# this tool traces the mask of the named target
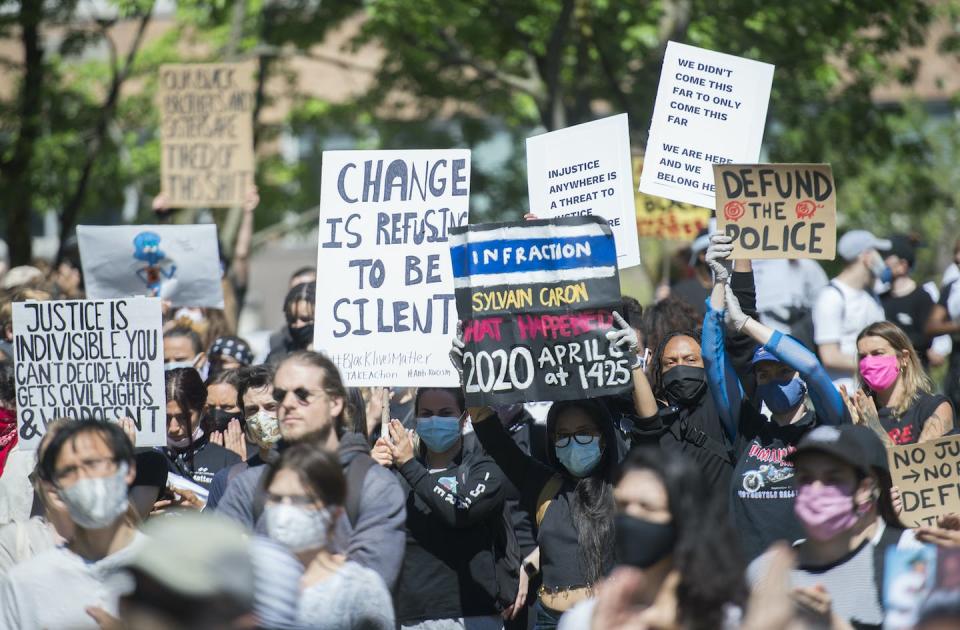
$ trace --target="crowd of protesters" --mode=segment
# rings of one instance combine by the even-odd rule
[[[462,388],[350,389],[331,360],[312,349],[317,271],[307,267],[293,272],[282,308],[287,323],[260,353],[236,333],[237,312],[246,291],[246,255],[222,280],[233,296],[227,309],[164,309],[166,447],[138,447],[132,421],[64,420],[49,424],[37,451],[18,448],[12,303],[83,297],[80,265],[67,261],[55,270],[16,266],[0,278],[0,628],[399,628],[412,629],[803,628],[960,627],[960,589],[907,597],[908,616],[884,602],[888,549],[960,548],[960,516],[944,516],[934,525],[909,530],[901,523],[902,499],[891,478],[886,449],[951,435],[960,398],[960,328],[960,273],[948,271],[937,298],[912,278],[916,244],[902,235],[884,240],[862,229],[842,235],[836,248],[845,265],[833,280],[813,261],[731,261],[732,241],[721,233],[704,234],[693,243],[689,277],[657,292],[658,302],[645,307],[625,295],[607,341],[634,356],[631,394],[553,403],[541,423],[522,404],[468,408]],[[461,371],[464,342],[458,333],[449,357]],[[946,381],[935,388],[928,371],[944,365]]]

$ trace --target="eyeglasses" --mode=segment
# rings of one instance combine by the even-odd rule
[[[62,485],[63,483],[72,484],[79,478],[79,473],[82,469],[88,477],[104,477],[114,473],[117,469],[117,460],[113,458],[92,458],[83,460],[78,465],[68,466],[58,471],[55,471],[53,477],[56,485]]]
[[[286,398],[288,393],[292,392],[297,402],[300,406],[307,406],[312,402],[311,397],[320,397],[325,392],[314,392],[302,387],[291,390],[287,390],[278,388],[274,388],[272,395],[274,401],[279,404],[283,402]]]
[[[312,506],[315,502],[312,497],[305,495],[283,495],[267,492],[265,498],[268,503],[279,504],[287,503],[285,504],[300,506]]]
[[[572,438],[577,444],[584,445],[588,445],[598,436],[596,435],[585,433],[578,433],[576,434],[558,434],[555,444],[557,447],[562,448],[569,446]]]

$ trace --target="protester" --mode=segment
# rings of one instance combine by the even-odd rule
[[[744,313],[734,292],[726,283],[727,272],[720,262],[732,251],[731,239],[721,233],[714,233],[710,247],[717,255],[708,257],[714,269],[715,286],[710,298],[703,330],[703,356],[709,389],[724,425],[734,427],[736,464],[730,494],[730,509],[745,557],[752,560],[777,540],[793,541],[802,537],[803,530],[793,513],[794,494],[793,467],[787,457],[806,434],[818,425],[837,425],[846,421],[844,403],[816,356],[796,340],[772,329]],[[744,334],[757,345],[752,361],[756,382],[755,405],[744,404],[744,391],[725,349],[724,318],[733,335]],[[770,422],[758,411],[761,403],[770,411]],[[807,393],[813,403],[809,409],[806,403]]]
[[[616,568],[599,587],[597,596],[579,604],[561,617],[560,630],[623,628],[680,628],[701,629],[737,628],[746,593],[742,562],[734,546],[729,545],[733,535],[716,506],[717,497],[710,494],[699,469],[688,458],[671,456],[659,449],[640,447],[628,453],[616,477],[613,493],[616,505],[615,528]]]
[[[189,367],[179,367],[165,371],[166,401],[167,447],[160,450],[166,458],[170,473],[195,483],[205,490],[209,489],[215,473],[240,461],[240,456],[211,441],[201,422],[202,415],[207,399],[207,389],[196,370]]]
[[[15,630],[50,628],[98,628],[89,610],[99,607],[112,616],[117,616],[118,585],[110,579],[144,545],[144,537],[127,519],[127,486],[134,480],[135,468],[133,446],[119,426],[94,420],[82,420],[62,424],[48,443],[38,466],[39,475],[46,488],[57,495],[64,504],[74,525],[73,535],[67,544],[42,553],[15,567],[0,581],[0,628]]]
[[[942,395],[932,393],[932,384],[906,334],[894,323],[883,321],[867,326],[857,337],[857,346],[859,359],[858,388],[850,402],[855,421],[873,427],[881,434],[885,432],[893,444],[909,444],[922,442],[942,436],[954,428],[954,409],[949,399]]]
[[[232,335],[217,337],[212,344],[207,355],[209,362],[209,374],[211,378],[216,377],[221,371],[232,370],[251,365],[254,360],[254,354],[248,343],[242,338]]]
[[[450,628],[503,627],[499,614],[516,601],[516,584],[498,584],[496,542],[498,533],[505,538],[510,525],[504,518],[503,472],[478,447],[461,436],[466,419],[463,395],[459,389],[420,388],[417,393],[415,406],[417,446],[398,419],[390,423],[389,438],[379,438],[373,451],[373,457],[380,465],[394,469],[407,496],[407,542],[397,588],[397,619],[402,628],[430,628],[437,621]]]
[[[376,572],[332,551],[334,533],[338,520],[344,518],[344,507],[347,496],[346,481],[340,463],[334,454],[310,444],[301,443],[284,450],[277,463],[266,470],[263,483],[267,490],[264,511],[268,536],[292,550],[306,569],[301,580],[302,590],[297,619],[298,624],[311,628],[361,628],[373,630],[391,630],[395,627],[390,595],[383,581]]]
[[[178,325],[164,332],[163,341],[163,352],[165,369],[183,368],[187,367],[196,369],[202,375],[207,369],[207,358],[204,350],[204,346],[200,335],[191,328],[186,326]]]
[[[846,266],[819,294],[812,313],[816,351],[836,386],[844,385],[851,389],[857,365],[856,337],[862,329],[873,323],[884,319],[883,309],[872,292],[874,282],[883,275],[886,266],[880,252],[887,252],[891,246],[890,241],[879,239],[866,230],[852,230],[841,237],[837,244],[837,252],[846,262]]]
[[[353,428],[347,393],[336,366],[325,356],[312,352],[302,351],[291,354],[278,365],[273,384],[273,398],[279,404],[278,415],[282,440],[278,447],[281,451],[290,445],[300,443],[337,451],[347,482],[346,518],[338,519],[334,540],[334,550],[345,553],[347,558],[375,571],[391,589],[399,572],[402,560],[405,512],[403,492],[392,473],[374,464],[368,453],[369,448],[365,435],[348,430]],[[229,484],[216,511],[260,533],[265,533],[261,481],[267,467],[258,466],[238,474]]]
[[[891,247],[886,253],[885,263],[890,277],[888,290],[880,296],[886,319],[900,327],[907,336],[924,366],[928,364],[928,352],[931,346],[931,339],[926,332],[927,324],[934,306],[933,300],[924,288],[911,277],[916,258],[914,245],[908,237],[903,235],[895,235],[890,239]]]
[[[926,331],[928,336],[949,335],[953,341],[952,348],[948,361],[948,368],[943,385],[943,390],[956,408],[960,405],[960,282],[960,278],[955,278],[943,286],[940,293],[940,297],[933,309],[927,324]],[[960,239],[957,243],[956,256],[960,257]]]
[[[203,428],[213,442],[228,449],[244,459],[256,452],[256,446],[246,440],[244,436],[245,422],[239,390],[241,386],[241,374],[237,369],[222,371],[207,379],[207,400],[201,422]]]
[[[644,309],[640,325],[644,336],[644,345],[640,345],[640,348],[648,348],[652,351],[659,347],[664,337],[677,330],[696,330],[701,326],[703,317],[697,310],[686,302],[674,297],[668,297]],[[648,375],[652,367],[652,361],[646,366]]]
[[[306,350],[312,347],[313,339],[316,282],[308,282],[296,285],[290,289],[284,300],[283,311],[287,323],[286,334],[280,345],[274,346],[266,359],[266,363],[277,364],[287,355],[298,350]]]

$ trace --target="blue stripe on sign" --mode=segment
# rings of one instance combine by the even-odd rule
[[[450,247],[454,277],[458,278],[488,274],[499,274],[515,272],[561,270],[616,265],[616,250],[612,235],[558,238],[514,239],[491,240]]]

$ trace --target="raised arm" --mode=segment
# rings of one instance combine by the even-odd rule
[[[493,513],[502,509],[503,503],[502,471],[488,458],[483,458],[474,463],[470,468],[469,478],[465,480],[459,479],[454,490],[433,480],[425,466],[413,457],[398,468],[399,472],[410,485],[414,491],[447,526],[454,528],[469,527],[485,520]]]
[[[253,238],[254,224],[254,211],[259,204],[259,196],[257,187],[253,186],[247,193],[244,202],[241,223],[237,233],[231,265],[231,272],[237,285],[241,287],[247,287],[249,274],[249,256]]]
[[[620,314],[614,311],[614,328],[607,332],[606,336],[612,346],[617,346],[621,352],[626,352],[636,357],[632,368],[634,405],[639,418],[646,418],[654,416],[659,409],[651,387],[644,371],[644,362],[640,355],[638,336],[631,326],[626,322]]]

